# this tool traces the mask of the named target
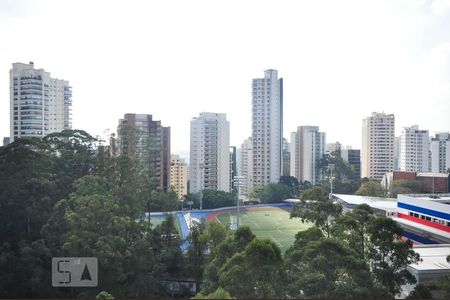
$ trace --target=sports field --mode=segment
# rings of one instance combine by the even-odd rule
[[[268,238],[272,239],[281,249],[282,253],[290,247],[295,239],[295,235],[297,232],[305,230],[313,225],[310,223],[303,223],[297,218],[289,219],[289,212],[283,209],[277,208],[262,208],[260,209],[255,209],[243,211],[240,212],[240,225],[246,225],[250,227],[257,237]],[[228,227],[230,223],[230,216],[236,216],[236,211],[226,212],[218,214],[216,217],[221,223]]]
[[[163,217],[152,217],[150,220],[151,225],[152,223],[152,228],[154,228],[158,226],[159,225],[161,225],[165,218],[165,216],[161,216]],[[181,233],[180,226],[179,222],[177,218],[174,219],[175,226],[179,234]]]

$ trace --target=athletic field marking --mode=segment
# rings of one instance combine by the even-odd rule
[[[258,228],[261,228],[261,226],[253,221],[252,219],[248,217],[251,222]]]
[[[270,237],[277,243],[279,247],[283,247],[281,243],[273,236]]]

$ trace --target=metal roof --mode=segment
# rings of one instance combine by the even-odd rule
[[[424,245],[416,246],[412,249],[419,254],[422,261],[410,265],[408,266],[415,269],[418,271],[445,270],[448,270],[450,273],[450,264],[447,260],[447,256],[450,255],[450,244],[440,244],[436,245]]]
[[[338,194],[331,194],[335,197],[351,205],[355,205],[366,204],[373,208],[379,209],[385,211],[396,211],[397,207],[397,200],[392,198],[386,198],[374,197],[354,195]]]

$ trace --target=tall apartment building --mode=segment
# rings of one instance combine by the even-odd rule
[[[266,70],[264,73],[264,78],[253,79],[252,84],[252,131],[253,153],[253,186],[260,186],[277,182],[282,174],[282,160],[283,104],[283,78],[278,79],[278,72],[275,70]]]
[[[230,146],[230,191],[234,191],[233,192],[236,190],[235,177],[236,176],[238,176],[237,163],[237,150],[236,146]]]
[[[342,149],[340,150],[340,154],[341,158],[352,166],[355,174],[348,179],[356,180],[361,178],[361,161],[360,150],[358,149],[352,149],[346,148],[348,149]]]
[[[152,115],[146,114],[139,114],[129,113],[124,115],[124,118],[119,120],[117,145],[119,154],[127,155],[132,159],[137,160],[145,166],[149,167],[150,174],[154,179],[155,185],[160,188],[167,191],[170,187],[170,127],[163,127],[160,121],[154,121]]]
[[[446,132],[447,133],[440,133],[436,134],[434,138],[431,139],[431,143],[430,147],[431,153],[431,171],[437,173],[447,173],[447,171],[450,167],[450,133]]]
[[[308,181],[314,185],[322,179],[322,175],[319,168],[319,162],[325,154],[326,142],[326,134],[322,132],[319,132],[319,126],[299,126],[296,132],[291,133],[291,163],[290,172],[291,176],[295,177],[300,181]]]
[[[240,167],[239,168],[240,172],[239,175],[242,179],[240,183],[239,190],[239,195],[248,196],[251,191],[252,191],[253,187],[253,155],[252,138],[250,137],[242,142],[240,149],[240,158],[239,163]]]
[[[174,189],[178,196],[178,199],[182,199],[184,195],[188,194],[188,179],[189,175],[188,171],[188,167],[184,160],[178,155],[171,155],[170,176],[170,187]]]
[[[428,130],[419,130],[418,124],[411,127],[404,127],[401,134],[400,141],[400,171],[419,172],[427,172],[430,170],[429,155],[430,143],[429,138],[429,134]]]
[[[21,137],[43,137],[48,134],[71,128],[71,119],[72,91],[68,81],[52,78],[49,73],[41,69],[35,69],[33,61],[28,64],[20,63],[13,63],[10,73],[10,142]]]
[[[9,144],[10,142],[10,137],[4,137],[3,140],[3,146],[5,146]]]
[[[283,161],[282,170],[282,175],[285,176],[290,176],[290,144],[286,138],[283,138],[282,149],[283,149],[282,156],[282,163]]]
[[[372,179],[381,180],[385,173],[392,172],[394,164],[394,150],[395,128],[395,118],[393,114],[378,113],[374,112],[371,116],[364,119],[362,123],[362,140],[361,163],[362,177],[367,177]]]
[[[328,153],[337,152],[339,156],[340,154],[340,152],[343,148],[342,144],[338,141],[334,143],[327,143],[326,148],[326,153]]]
[[[401,142],[401,138],[400,136],[396,136],[394,140],[394,168],[393,166],[394,171],[396,170],[400,170],[400,164]]]
[[[226,114],[218,113],[206,113],[205,111],[191,121],[190,130],[190,181],[189,185],[191,193],[195,193],[205,189],[212,189],[230,192],[230,155],[229,150],[230,146],[229,123],[226,119]]]

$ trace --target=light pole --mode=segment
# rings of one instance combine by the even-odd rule
[[[241,179],[244,177],[240,176],[235,176],[233,181],[236,186],[237,198],[237,214],[236,227],[236,231],[239,227],[240,221],[240,205],[239,192]]]
[[[333,188],[333,172],[334,164],[330,164],[329,166],[330,172],[330,190],[329,199],[332,200]]]

